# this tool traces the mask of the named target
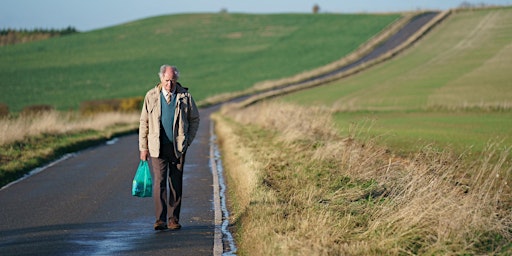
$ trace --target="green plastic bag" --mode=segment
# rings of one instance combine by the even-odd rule
[[[141,160],[137,169],[135,176],[133,180],[132,189],[132,194],[133,196],[142,197],[152,197],[152,180],[148,162],[146,161]]]

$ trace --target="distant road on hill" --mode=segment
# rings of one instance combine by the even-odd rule
[[[242,105],[250,105],[262,100],[277,96],[294,91],[305,89],[331,82],[349,74],[354,73],[354,70],[359,71],[365,68],[367,64],[382,61],[382,57],[402,47],[405,42],[414,36],[416,38],[416,34],[441,13],[437,12],[426,12],[417,15],[414,17],[398,31],[368,53],[360,58],[344,66],[341,66],[333,70],[294,82],[286,83],[282,85],[278,85],[272,88],[252,95],[244,96],[234,99],[235,102],[242,102]],[[407,43],[412,43],[415,41],[411,41]]]
[[[396,33],[389,38],[382,44],[377,47],[368,54],[364,56],[358,60],[346,66],[344,66],[334,71],[312,78],[304,82],[323,78],[337,74],[348,70],[370,61],[374,60],[380,57],[386,53],[394,49],[399,46],[418,31],[421,28],[425,25],[437,15],[440,13],[436,12],[426,12],[415,17],[401,29]]]

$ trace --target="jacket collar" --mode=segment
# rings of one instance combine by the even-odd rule
[[[175,93],[184,93],[188,91],[188,88],[182,87],[180,83],[178,82],[177,82],[175,90]],[[159,94],[162,90],[162,86],[160,82],[159,84],[157,84],[155,88],[156,88],[158,92]]]

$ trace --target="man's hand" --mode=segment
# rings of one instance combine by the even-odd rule
[[[149,154],[147,150],[143,151],[140,151],[140,159],[144,161],[147,161],[148,159]]]

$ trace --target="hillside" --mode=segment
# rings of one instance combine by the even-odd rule
[[[512,142],[510,136],[512,96],[512,73],[508,71],[512,66],[512,8],[457,11],[414,46],[396,58],[359,74],[327,85],[285,96],[282,100],[299,104],[304,102],[331,108],[338,113],[337,120],[344,129],[351,123],[373,121],[371,132],[375,135],[385,134],[391,143],[402,149],[414,145],[420,146],[426,143],[435,142],[460,146],[475,146],[480,149],[491,139],[505,139],[508,144]]]
[[[141,96],[158,81],[156,74],[159,66],[164,63],[178,65],[182,74],[181,82],[191,89],[197,101],[213,95],[245,89],[260,81],[285,77],[329,63],[346,55],[401,16],[397,14],[376,15],[368,14],[353,15],[339,14],[293,14],[259,15],[233,14],[188,14],[154,17],[104,29],[19,45],[0,47],[0,102],[8,105],[11,111],[16,112],[26,106],[42,104],[51,105],[61,110],[76,109],[83,100],[119,98]]]

